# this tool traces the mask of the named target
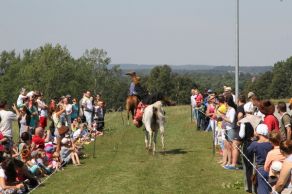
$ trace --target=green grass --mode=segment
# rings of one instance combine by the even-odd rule
[[[194,129],[194,125],[190,123],[189,106],[179,106],[175,107],[166,108],[167,121],[166,128],[166,154],[157,153],[154,157],[144,149],[144,132],[140,129],[130,126],[122,125],[121,113],[114,113],[108,114],[106,119],[107,131],[105,136],[97,138],[96,147],[96,158],[92,158],[93,143],[86,147],[86,151],[90,158],[82,160],[83,165],[79,167],[67,166],[64,171],[56,173],[41,186],[33,192],[42,194],[49,193],[111,193],[205,193],[235,193],[237,194],[244,193],[242,183],[243,176],[241,171],[229,171],[225,170],[217,164],[218,156],[213,157],[212,152],[212,146],[211,133],[198,132]],[[158,148],[158,152],[162,149],[159,141]]]

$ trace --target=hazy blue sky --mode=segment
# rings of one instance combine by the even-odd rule
[[[0,6],[0,51],[15,49],[19,52],[26,48],[35,48],[45,43],[59,43],[67,47],[74,57],[80,57],[86,49],[95,47],[105,49],[112,59],[112,63],[168,64],[198,64],[221,65],[235,65],[235,16],[236,0],[90,0],[21,0],[17,1],[11,0],[2,0]],[[292,0],[240,0],[240,49],[241,65],[271,65],[292,55]]]

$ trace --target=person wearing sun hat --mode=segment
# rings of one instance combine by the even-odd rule
[[[254,154],[255,156],[255,160],[258,172],[256,173],[257,183],[257,187],[256,189],[258,194],[266,194],[270,193],[270,188],[268,184],[266,182],[268,179],[269,173],[264,170],[264,166],[268,152],[273,149],[273,145],[269,142],[268,135],[269,134],[268,127],[266,124],[259,124],[256,129],[256,135],[257,135],[259,139],[258,140],[251,143],[247,149],[248,154]],[[261,177],[264,176],[265,180]],[[257,174],[259,172],[261,175]]]
[[[262,100],[259,105],[259,109],[261,113],[263,113],[265,115],[263,123],[267,125],[268,126],[268,130],[269,132],[274,131],[279,132],[280,130],[279,126],[279,122],[277,118],[274,116],[275,108],[274,104],[269,100]]]

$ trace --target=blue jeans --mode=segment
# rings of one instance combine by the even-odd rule
[[[261,176],[258,173],[256,174],[257,178],[257,194],[266,194],[270,193],[271,189],[269,186]],[[264,169],[264,167],[259,167],[258,170],[263,176],[267,181],[268,179],[268,171],[267,173]]]

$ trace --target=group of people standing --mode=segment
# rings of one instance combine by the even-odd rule
[[[69,163],[72,163],[77,166],[81,164],[79,157],[83,157],[82,145],[90,143],[97,136],[103,135],[105,111],[105,103],[99,94],[92,96],[90,91],[86,91],[78,102],[78,98],[73,98],[69,95],[63,96],[59,98],[52,99],[46,103],[43,93],[38,91],[28,91],[22,87],[16,102],[12,107],[12,111],[10,111],[5,100],[0,100],[0,193],[26,193],[29,189],[38,185],[40,178],[60,169]],[[14,123],[18,123],[20,133],[16,133],[16,128],[13,129]],[[18,140],[16,135],[12,134],[18,134]]]
[[[287,103],[282,101],[278,102],[276,107],[270,100],[262,100],[253,92],[249,92],[247,96],[241,95],[236,100],[229,87],[224,87],[224,92],[219,95],[214,94],[210,89],[205,97],[196,89],[192,89],[191,104],[193,108],[194,116],[197,126],[200,126],[201,119],[199,113],[203,114],[214,134],[214,144],[219,146],[219,152],[222,157],[219,162],[225,170],[238,170],[242,165],[244,173],[245,190],[250,193],[267,194],[273,191],[281,192],[283,193],[292,191],[292,165],[291,116],[289,112],[292,108],[292,98],[287,106]]]

